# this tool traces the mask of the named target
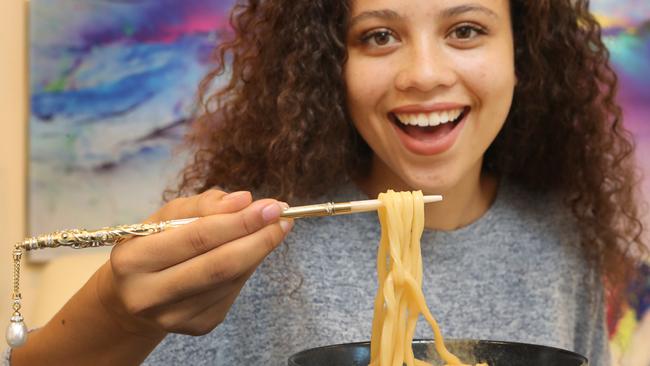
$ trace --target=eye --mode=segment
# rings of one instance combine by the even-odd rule
[[[462,41],[472,40],[480,35],[488,34],[484,28],[475,25],[467,24],[462,24],[452,29],[449,35],[450,38]]]
[[[363,34],[360,39],[363,44],[368,45],[374,47],[384,47],[392,44],[398,41],[396,36],[392,30],[386,29],[378,29]]]

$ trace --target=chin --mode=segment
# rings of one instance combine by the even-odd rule
[[[404,177],[404,181],[414,190],[422,190],[426,194],[439,194],[448,191],[457,184],[457,179],[450,175],[428,172],[425,173]]]

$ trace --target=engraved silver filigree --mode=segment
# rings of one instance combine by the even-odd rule
[[[106,246],[112,246],[134,236],[144,236],[158,233],[172,227],[176,227],[194,220],[186,219],[188,220],[175,220],[156,223],[147,223],[109,227],[94,230],[76,229],[59,231],[52,233],[29,238],[23,241],[20,246],[26,251],[49,248],[66,247],[77,249]]]

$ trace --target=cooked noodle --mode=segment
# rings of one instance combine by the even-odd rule
[[[389,191],[378,196],[383,205],[379,212],[379,218],[381,226],[381,238],[377,257],[378,291],[376,296],[372,329],[370,366],[402,366],[404,363],[409,366],[418,366],[431,365],[423,361],[415,359],[412,348],[412,342],[419,313],[423,315],[433,329],[435,340],[435,349],[447,365],[462,365],[461,361],[445,347],[443,338],[438,325],[427,307],[422,290],[422,261],[420,247],[420,241],[424,224],[424,205],[422,191],[406,192]]]

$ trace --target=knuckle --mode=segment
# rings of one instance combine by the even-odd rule
[[[189,199],[185,197],[181,197],[172,200],[163,205],[156,215],[161,219],[159,220],[165,220],[173,218],[175,213],[177,212],[179,208],[183,206]]]
[[[274,238],[270,230],[264,230],[262,237],[262,244],[266,252],[268,252],[272,251],[275,246],[274,242]]]
[[[164,204],[162,208],[163,210],[168,209],[172,210],[179,206],[183,205],[189,199],[186,197],[178,197]]]
[[[237,276],[237,272],[235,267],[232,263],[234,262],[221,262],[210,269],[208,276],[210,283],[216,284],[220,283],[224,283],[233,280]]]
[[[261,218],[257,217],[258,215],[253,214],[245,211],[240,214],[240,220],[245,233],[247,234],[251,234],[257,231],[261,226]]]
[[[173,331],[178,325],[183,323],[176,314],[168,313],[163,313],[155,316],[155,322],[162,328],[166,330]]]
[[[141,300],[137,300],[133,298],[127,298],[123,300],[124,307],[129,314],[133,316],[139,316],[144,314],[149,307],[150,306]]]
[[[219,199],[223,197],[223,196],[227,193],[223,191],[218,189],[209,189],[200,194],[206,198],[213,199]]]
[[[110,258],[110,263],[111,269],[115,276],[119,277],[123,277],[132,272],[132,270],[135,265],[133,257],[116,247],[111,251]]]
[[[283,236],[280,228],[276,225],[272,225],[268,227],[263,231],[263,244],[266,250],[270,252],[276,248],[282,240]]]
[[[198,199],[197,206],[198,212],[200,216],[207,216],[212,214],[216,212],[215,207],[217,206],[215,205],[225,194],[225,192],[218,190],[214,189],[210,189],[200,194]]]
[[[193,230],[189,232],[188,240],[190,245],[197,254],[201,254],[206,252],[210,250],[209,241],[205,234],[203,230],[197,229],[198,230]]]

